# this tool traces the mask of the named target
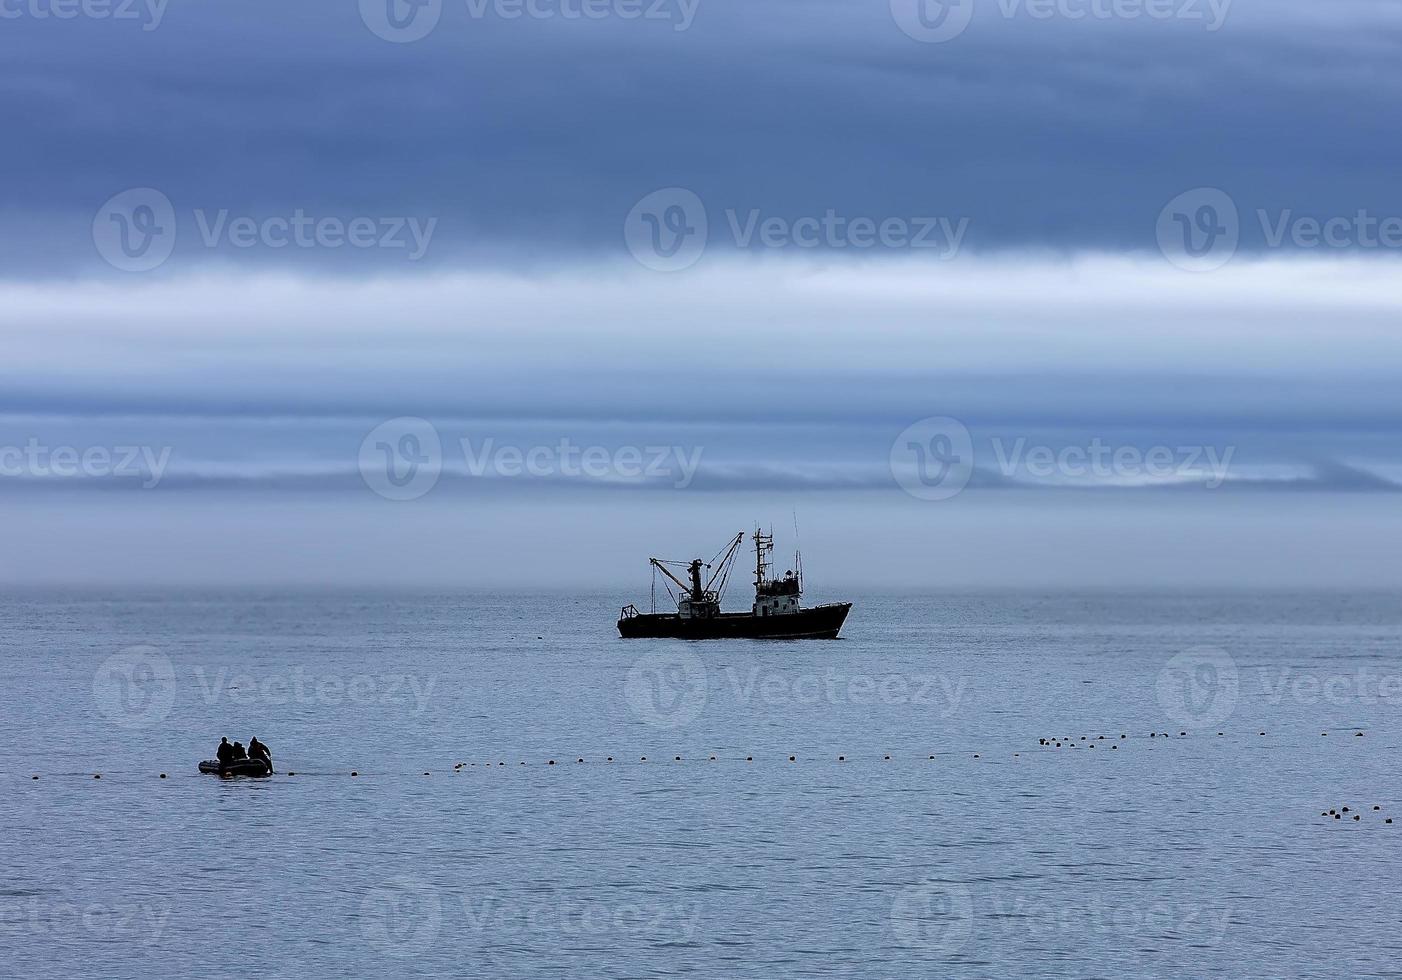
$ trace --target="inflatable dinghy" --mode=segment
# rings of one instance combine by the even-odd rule
[[[207,760],[200,762],[198,768],[201,773],[217,774],[223,776],[237,776],[264,777],[272,775],[272,769],[270,764],[261,759],[249,758],[238,760],[233,760],[226,764],[222,764],[214,760]]]

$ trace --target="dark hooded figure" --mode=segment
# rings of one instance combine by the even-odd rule
[[[241,742],[236,741],[233,745],[233,760],[237,761],[247,759],[247,754],[245,749]]]
[[[217,749],[216,756],[217,760],[221,765],[226,764],[233,759],[234,750],[226,738],[221,738],[221,742]]]
[[[260,759],[271,764],[271,754],[266,744],[260,742],[255,736],[251,738],[247,751],[250,758],[255,759]]]

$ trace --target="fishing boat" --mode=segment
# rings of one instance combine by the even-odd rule
[[[698,558],[687,562],[649,558],[653,570],[652,611],[644,614],[631,604],[622,608],[617,626],[623,638],[721,639],[726,638],[775,639],[836,639],[853,604],[847,601],[804,608],[801,604],[803,581],[801,554],[795,553],[794,568],[779,576],[772,576],[773,536],[756,529],[753,536],[756,554],[754,599],[750,611],[724,612],[720,609],[725,588],[746,533],[740,532],[708,563]],[[676,613],[657,613],[657,575],[664,576],[663,586],[676,603]],[[684,569],[687,581],[671,569]],[[703,583],[703,568],[708,573]],[[673,594],[672,585],[681,591]]]

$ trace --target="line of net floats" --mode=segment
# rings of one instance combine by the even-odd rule
[[[733,756],[716,754],[659,756],[636,756],[637,764],[653,762],[737,762],[752,763],[778,760],[790,763],[825,761],[845,762],[868,760],[873,756],[841,754],[821,756],[777,753],[769,756]],[[1118,742],[1133,739],[1167,739],[1192,737],[1186,730],[1175,733],[1168,732],[1152,732],[1142,735],[1051,736],[1038,738],[1038,749],[1095,749],[1099,743],[1108,742],[1109,750],[1118,750]],[[602,757],[549,758],[534,765],[554,766],[558,764],[624,764],[628,761],[611,755]],[[454,774],[468,768],[497,768],[512,765],[506,761],[486,760],[479,762],[457,762],[450,771]],[[881,762],[920,760],[918,753],[902,754],[882,753]],[[923,762],[955,757],[956,753],[945,751],[925,756]],[[1366,734],[1363,730],[1349,729],[1333,733],[1360,738]],[[345,775],[347,770],[336,772],[300,772],[305,776]],[[982,760],[986,753],[958,753],[960,757]],[[49,773],[50,777],[88,776],[86,773]],[[296,769],[272,774],[293,777],[299,774]],[[406,773],[373,773],[367,770],[366,775],[410,775]],[[357,769],[347,771],[350,777],[359,777],[362,773]],[[169,779],[168,772],[158,772],[158,779]],[[1228,737],[1225,731],[1216,731],[1214,737]],[[101,773],[92,773],[90,778],[98,780],[103,778]],[[1253,733],[1258,737],[1268,736],[1266,730]],[[514,766],[533,765],[526,761],[517,761]],[[1244,736],[1252,733],[1235,731],[1232,736]],[[1021,758],[1022,752],[1011,752],[1011,758]],[[30,774],[30,780],[40,780],[41,774]],[[421,775],[432,776],[432,770],[425,770]],[[1320,737],[1327,737],[1332,733],[1323,730]],[[1325,816],[1334,815],[1336,811],[1329,811]]]

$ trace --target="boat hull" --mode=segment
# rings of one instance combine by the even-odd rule
[[[214,774],[225,776],[235,776],[266,777],[272,775],[272,767],[261,759],[249,758],[222,764],[215,760],[207,760],[200,762],[198,768],[201,773]]]
[[[851,608],[852,603],[835,603],[800,610],[791,614],[771,616],[756,616],[751,613],[725,613],[709,618],[683,618],[675,614],[638,614],[621,618],[617,624],[621,637],[626,638],[726,639],[836,639]]]

